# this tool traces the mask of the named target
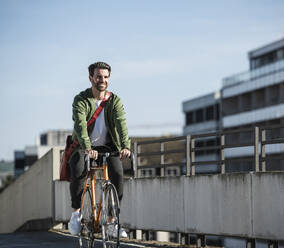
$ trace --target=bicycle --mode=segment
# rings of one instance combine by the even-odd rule
[[[81,201],[81,209],[80,209],[82,217],[81,224],[82,222],[82,229],[79,238],[79,243],[81,248],[93,248],[95,244],[95,238],[100,237],[98,233],[101,233],[102,244],[104,248],[116,247],[116,248],[120,247],[120,230],[121,226],[119,220],[119,214],[120,212],[118,196],[115,186],[110,181],[108,177],[107,158],[113,156],[119,156],[119,152],[110,152],[110,149],[106,147],[97,147],[99,160],[98,158],[99,163],[94,163],[94,161],[89,158],[88,154],[85,155],[85,163],[87,170],[87,174],[84,185]],[[96,192],[95,187],[96,175],[96,171],[100,171],[103,172],[103,179],[101,180],[100,187],[101,190],[99,204],[96,203]],[[110,225],[117,228],[116,238],[113,234],[111,237],[107,231]],[[131,166],[133,169],[133,153],[131,156]]]

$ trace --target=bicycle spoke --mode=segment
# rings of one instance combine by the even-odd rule
[[[106,248],[114,248],[119,247],[119,231],[120,227],[119,222],[119,203],[116,190],[114,186],[110,183],[106,185],[104,189],[103,200],[102,213],[103,211],[102,218],[103,218],[102,223],[102,227],[103,247]]]
[[[82,196],[83,204],[81,211],[82,218],[81,223],[82,223],[82,227],[80,239],[80,247],[85,248],[93,248],[94,238],[93,216],[92,212],[91,199],[91,194],[89,189],[88,187],[84,195]]]

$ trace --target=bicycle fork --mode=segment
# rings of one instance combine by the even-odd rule
[[[106,236],[105,234],[107,230],[105,230],[105,225],[107,222],[106,218],[106,214],[105,210],[106,212],[104,205],[105,207],[105,188],[106,188],[103,184],[101,187],[102,191],[101,189],[102,195],[102,221],[101,225],[102,231],[102,237],[103,247],[106,248]]]

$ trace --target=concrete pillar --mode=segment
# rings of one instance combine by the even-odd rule
[[[196,246],[199,248],[206,247],[206,239],[205,235],[197,235]]]
[[[159,231],[156,233],[157,239],[157,241],[162,242],[169,242],[169,233],[167,232],[163,232]]]
[[[136,230],[130,229],[129,232],[129,238],[132,239],[136,239]]]
[[[149,235],[150,237],[149,233],[150,232],[146,230],[142,230],[142,240],[144,241],[148,241],[149,239]]]
[[[279,246],[278,247],[278,242],[273,240],[269,240],[268,243],[268,248],[278,248]]]
[[[247,239],[246,242],[246,248],[255,248],[256,246],[256,244],[255,239]]]
[[[136,239],[138,240],[142,240],[142,231],[140,230],[136,230]]]
[[[182,245],[189,245],[189,235],[185,233],[178,233],[178,243]]]

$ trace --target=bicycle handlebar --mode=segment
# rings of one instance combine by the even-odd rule
[[[109,157],[115,157],[120,155],[120,152],[118,151],[114,151],[112,152],[99,152],[98,155],[99,156],[103,157],[103,160]],[[131,171],[135,172],[134,163],[135,157],[133,152],[132,151],[129,158],[131,162]],[[90,168],[90,158],[89,154],[85,154],[84,159],[85,162],[87,166],[87,169],[89,172]]]

